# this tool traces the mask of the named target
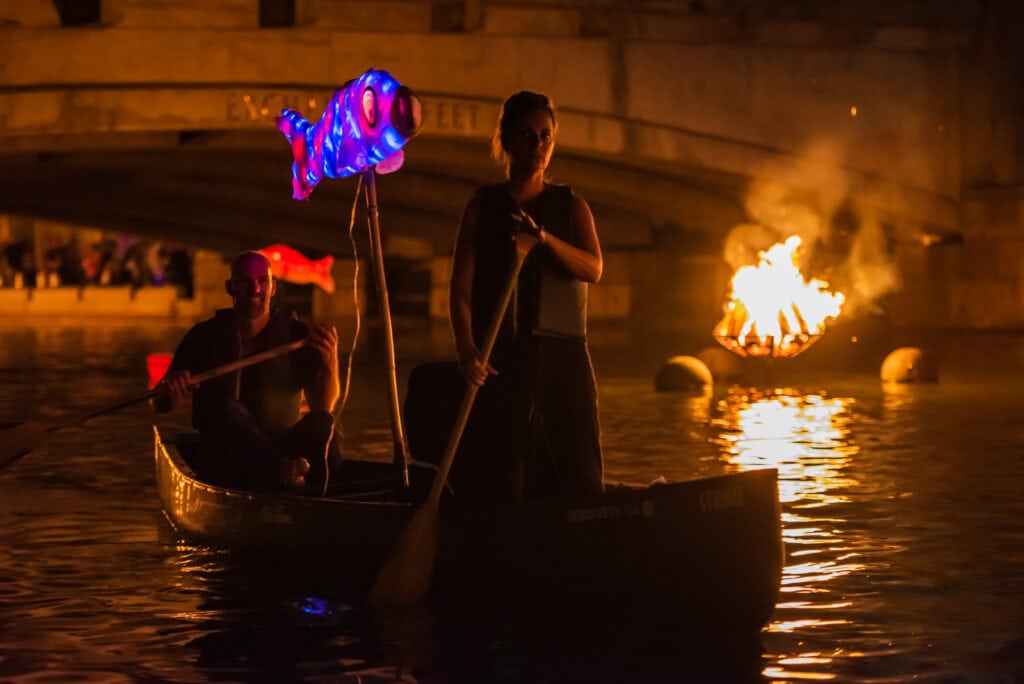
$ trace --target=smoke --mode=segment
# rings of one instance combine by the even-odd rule
[[[735,226],[726,237],[723,256],[733,270],[758,263],[760,253],[796,234],[802,240],[801,272],[807,280],[816,278],[830,282],[830,290],[842,292],[846,298],[842,317],[879,312],[882,297],[899,289],[900,281],[891,231],[851,186],[850,175],[844,172],[842,150],[834,142],[822,141],[809,147],[794,160],[769,164],[758,171],[745,199],[745,208],[750,221]]]

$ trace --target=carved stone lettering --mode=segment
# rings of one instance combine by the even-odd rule
[[[322,112],[323,104],[329,99],[329,95],[291,91],[236,91],[229,94],[226,106],[226,119],[231,122],[270,120],[275,120],[284,109],[293,109],[302,113],[307,120],[316,121]]]
[[[472,133],[476,128],[478,117],[478,104],[454,100],[434,99],[423,102],[423,128],[441,132]]]

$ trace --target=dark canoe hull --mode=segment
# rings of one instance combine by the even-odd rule
[[[484,507],[443,502],[442,533],[433,586],[436,596],[580,602],[617,609],[665,612],[705,628],[760,629],[770,617],[778,594],[783,560],[776,470],[765,469],[700,480],[610,492],[587,500],[534,502]],[[187,435],[156,431],[156,476],[165,514],[180,533],[192,538],[288,560],[319,559],[331,567],[331,573],[358,590],[368,590],[376,571],[417,509],[411,504],[370,495],[327,498],[245,493],[207,485],[195,479],[178,448]]]

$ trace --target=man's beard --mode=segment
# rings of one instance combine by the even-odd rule
[[[269,313],[269,302],[265,297],[258,300],[251,300],[247,299],[236,304],[236,311],[242,316],[249,318],[258,318]]]

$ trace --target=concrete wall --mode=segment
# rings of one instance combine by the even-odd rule
[[[0,289],[0,314],[7,320],[16,320],[22,317],[71,318],[182,318],[186,320],[193,318],[196,312],[192,301],[179,299],[176,290],[170,287],[133,289],[129,286],[87,286],[82,288],[70,287],[20,289],[6,288]]]

